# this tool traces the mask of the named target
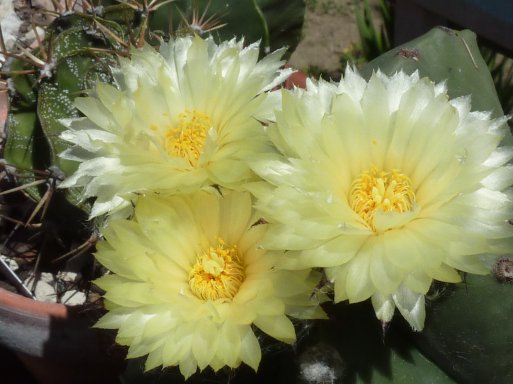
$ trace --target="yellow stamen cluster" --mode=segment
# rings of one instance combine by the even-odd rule
[[[381,210],[385,212],[408,212],[412,210],[415,202],[415,195],[409,177],[401,173],[397,170],[388,171],[379,171],[374,165],[370,170],[363,172],[357,179],[353,181],[349,197],[349,203],[352,209],[362,217],[373,230],[375,230],[374,221],[374,216],[377,210]]]
[[[179,114],[179,124],[168,129],[165,134],[164,143],[166,151],[173,156],[181,157],[187,160],[191,166],[195,166],[202,153],[208,129],[212,127],[212,121],[210,117],[202,112],[187,110]]]
[[[189,285],[193,293],[199,298],[205,300],[217,300],[222,299],[231,300],[236,294],[245,278],[245,271],[236,245],[232,246],[227,246],[224,240],[220,238],[215,246],[211,246],[200,256],[189,273]]]

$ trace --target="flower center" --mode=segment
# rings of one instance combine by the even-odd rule
[[[223,239],[219,238],[216,246],[210,246],[204,253],[200,255],[189,273],[189,285],[193,293],[199,298],[205,300],[232,299],[236,294],[245,278],[245,272],[236,245],[228,247],[225,243]]]
[[[179,121],[178,125],[170,128],[166,131],[164,142],[165,148],[169,155],[185,158],[191,166],[195,166],[203,150],[207,132],[212,125],[212,120],[208,115],[194,110],[192,111],[187,110],[179,114]]]
[[[377,210],[381,210],[385,212],[407,212],[412,210],[415,202],[415,194],[412,188],[411,181],[407,176],[397,170],[387,171],[380,171],[374,166],[369,170],[361,173],[359,177],[352,183],[349,199],[349,203],[352,209],[362,217],[373,230],[375,230],[374,221],[374,216]]]

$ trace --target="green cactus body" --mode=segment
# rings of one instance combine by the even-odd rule
[[[36,148],[43,143],[43,148],[48,144],[39,140],[42,136],[40,127],[37,121],[37,114],[33,111],[28,111],[24,110],[10,113],[7,123],[8,128],[11,132],[4,148],[4,157],[9,164],[16,164],[18,177],[27,184],[35,181],[34,173],[30,171],[34,167],[40,164],[42,165],[46,163],[46,159],[42,156],[44,158],[38,158],[37,153],[41,154]],[[39,200],[41,196],[39,189],[35,187],[29,187],[26,191],[29,197],[35,200]]]
[[[434,363],[428,359],[413,345],[408,341],[398,324],[392,324],[386,331],[373,317],[373,310],[369,302],[355,304],[335,305],[329,313],[330,319],[319,324],[303,343],[316,345],[325,344],[338,353],[342,360],[342,374],[338,382],[344,383],[403,384],[417,383],[422,384],[434,383],[441,384],[450,384],[454,382],[450,376]],[[300,347],[307,353],[309,347]],[[320,357],[320,361],[326,361],[325,357]]]
[[[472,95],[472,110],[491,111],[493,117],[502,116],[503,112],[495,90],[494,84],[487,66],[479,51],[474,33],[468,30],[456,31],[445,28],[434,28],[429,32],[416,39],[395,48],[368,63],[362,70],[362,75],[368,78],[374,70],[379,69],[387,74],[391,74],[397,71],[402,70],[409,74],[417,70],[420,76],[426,76],[435,82],[446,81],[450,98]]]
[[[425,329],[414,337],[414,341],[423,353],[458,382],[465,383],[509,383],[513,381],[513,366],[511,358],[513,351],[513,328],[511,324],[511,315],[513,311],[513,284],[500,284],[491,276],[468,275],[464,283],[450,287],[444,297],[431,303],[428,314]],[[426,76],[435,82],[445,81],[450,98],[471,95],[472,109],[480,111],[490,111],[493,118],[504,115],[489,71],[479,51],[474,33],[468,30],[456,31],[445,28],[435,28],[426,34],[412,41],[395,48],[367,64],[362,70],[362,74],[367,77],[378,69],[388,74],[401,70],[411,74],[418,69],[420,76]],[[507,135],[503,142],[511,143],[511,135]]]
[[[201,0],[196,2],[181,0],[176,0],[156,11],[150,23],[152,30],[168,31],[170,16],[174,27],[183,24],[183,15],[189,22],[192,17],[193,12],[197,11],[201,15],[206,9],[205,21],[212,17],[226,26],[211,33],[218,41],[230,39],[234,37],[243,38],[248,42],[262,41],[262,49],[276,50],[284,46],[288,48],[288,54],[292,52],[299,42],[303,24],[305,8],[305,3],[301,0],[291,0],[287,1],[275,0],[238,0],[216,1]],[[200,33],[193,27],[191,31],[186,32]]]
[[[8,163],[18,168],[26,183],[35,180],[32,170],[42,170],[55,166],[68,176],[76,170],[77,163],[61,159],[58,155],[69,146],[58,137],[64,129],[60,119],[79,117],[80,113],[74,106],[74,98],[94,88],[96,81],[112,83],[110,67],[117,64],[117,55],[126,54],[128,45],[140,42],[138,35],[143,32],[147,21],[142,9],[137,11],[125,4],[116,4],[97,9],[101,14],[68,13],[55,19],[46,29],[46,38],[43,46],[49,57],[44,68],[39,68],[39,74],[12,75],[15,92],[8,125],[8,134],[4,157]],[[269,31],[273,50],[285,44],[295,46],[299,40],[304,13],[303,1],[283,2],[272,0],[259,1],[245,0],[246,1],[213,2],[207,13],[219,16],[220,22],[228,24],[221,30],[215,31],[214,35],[223,38],[245,35],[249,41],[257,41],[262,35],[264,29]],[[161,7],[152,16],[154,29],[168,30],[169,7]],[[10,68],[14,71],[33,69],[21,60],[15,60]],[[71,203],[78,204],[79,190],[65,192]],[[35,201],[41,197],[37,189],[29,188],[29,194]],[[185,2],[175,1],[185,15],[190,10]],[[180,12],[172,12],[176,27],[182,22]],[[207,7],[207,1],[196,5],[201,11]]]
[[[16,98],[14,104],[17,110],[24,109],[29,109],[33,108],[36,102],[36,97],[37,77],[31,74],[29,75],[12,75],[11,78],[13,86],[16,91]],[[11,68],[12,72],[32,69],[20,60],[17,60],[12,63]]]
[[[105,7],[104,13],[111,19],[115,19],[114,15],[119,14],[118,20],[125,18],[126,24],[122,24],[94,15],[74,13],[62,16],[56,19],[47,27],[46,38],[43,48],[49,57],[45,66],[39,69],[39,77],[33,74],[12,75],[15,92],[7,128],[8,133],[4,155],[6,161],[17,168],[25,183],[33,181],[35,177],[32,170],[43,170],[53,166],[62,171],[67,176],[75,171],[78,163],[60,159],[59,154],[69,146],[60,139],[59,134],[65,129],[59,119],[80,117],[80,113],[74,105],[74,98],[92,89],[97,81],[112,83],[110,67],[117,63],[117,55],[123,53],[123,45],[128,46],[129,33],[135,33],[136,29],[133,24],[135,12],[129,6],[119,6]],[[65,195],[72,204],[79,205],[79,190],[68,190]],[[12,71],[29,69],[27,64],[18,59],[11,66]],[[27,192],[31,198],[38,200],[42,196],[38,188],[29,188]]]
[[[462,383],[485,383],[504,384],[513,382],[513,366],[512,362],[513,346],[513,326],[511,320],[513,312],[513,285],[509,283],[500,283],[492,276],[481,276],[468,274],[464,284],[448,287],[442,297],[432,303],[431,315],[428,319],[426,327],[422,333],[415,335],[414,341],[428,357]]]

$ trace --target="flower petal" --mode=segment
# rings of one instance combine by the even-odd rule
[[[385,323],[389,323],[392,319],[395,309],[395,305],[391,295],[387,296],[384,295],[379,292],[372,295],[371,300],[374,310],[378,319]]]
[[[424,328],[425,314],[425,296],[422,294],[414,292],[407,288],[406,286],[402,285],[392,296],[393,299],[398,309],[402,315],[408,322],[415,331],[420,331]]]
[[[266,316],[260,315],[255,319],[254,324],[258,327],[263,331],[273,337],[281,341],[288,343],[292,343],[296,338],[295,331],[293,326],[290,320],[285,316]]]

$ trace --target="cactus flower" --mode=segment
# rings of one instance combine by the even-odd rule
[[[349,68],[340,83],[309,82],[307,90],[283,91],[283,104],[268,132],[281,155],[262,155],[252,163],[254,170],[273,185],[255,185],[252,190],[259,199],[257,206],[271,224],[263,246],[270,250],[288,250],[280,265],[287,268],[324,267],[328,277],[334,284],[335,301],[359,302],[371,298],[377,317],[384,322],[390,322],[396,307],[415,330],[422,330],[425,318],[425,296],[433,280],[452,283],[461,281],[460,271],[482,274],[490,272],[484,260],[487,256],[501,255],[511,252],[513,229],[509,221],[513,212],[513,168],[509,162],[513,156],[513,147],[505,144],[510,135],[505,118],[491,119],[488,113],[472,112],[469,96],[450,100],[444,84],[435,84],[415,73],[409,76],[401,72],[389,77],[377,71],[368,82]]]
[[[91,217],[120,210],[127,217],[138,194],[149,191],[163,193],[190,192],[213,185],[235,188],[254,177],[247,164],[247,159],[268,146],[261,122],[271,118],[278,92],[267,92],[287,78],[292,70],[278,68],[284,63],[279,60],[285,50],[279,50],[258,61],[259,51],[258,43],[243,47],[243,41],[232,40],[216,45],[212,38],[205,39],[189,36],[163,43],[158,53],[147,44],[143,49],[132,49],[130,59],[120,59],[120,67],[114,70],[115,86],[99,83],[89,97],[76,98],[75,105],[86,117],[61,121],[67,128],[60,137],[74,145],[60,155],[64,158],[80,162],[78,170],[61,184],[62,188],[83,187],[83,198],[96,197]]]
[[[216,370],[224,366],[235,367],[243,362],[256,370],[261,358],[261,350],[252,325],[278,340],[291,344],[296,338],[294,327],[287,315],[299,318],[321,318],[325,316],[319,305],[320,296],[312,296],[321,274],[307,269],[299,271],[279,271],[275,267],[282,252],[269,252],[257,247],[266,231],[267,224],[258,224],[259,217],[253,210],[249,192],[223,192],[223,196],[206,192],[168,197],[149,196],[140,198],[136,207],[134,220],[112,219],[104,234],[106,240],[98,244],[97,259],[113,273],[94,282],[105,291],[106,308],[110,310],[95,326],[102,328],[118,329],[117,342],[129,346],[128,358],[147,355],[146,370],[161,366],[178,366],[185,378],[209,366]]]

